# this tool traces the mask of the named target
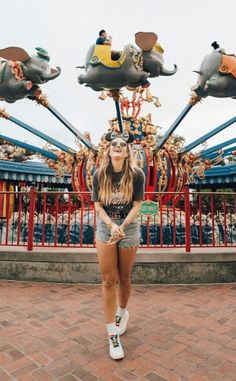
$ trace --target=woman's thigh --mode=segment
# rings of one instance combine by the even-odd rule
[[[106,244],[102,242],[97,239],[96,242],[97,252],[97,256],[100,270],[103,276],[109,277],[109,275],[112,277],[116,277],[117,275],[118,257],[117,248],[116,244]]]
[[[129,277],[130,273],[131,273],[132,267],[136,257],[136,253],[138,248],[138,246],[133,246],[129,247],[119,247],[118,250],[118,267],[119,277],[120,279]]]

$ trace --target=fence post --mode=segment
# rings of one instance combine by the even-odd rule
[[[33,243],[34,225],[34,218],[35,206],[36,192],[34,187],[33,186],[30,190],[30,201],[29,212],[28,231],[28,240],[27,249],[28,251],[32,251],[33,249]]]
[[[190,194],[188,186],[186,186],[185,197],[185,246],[186,252],[191,252],[191,239],[190,220]]]

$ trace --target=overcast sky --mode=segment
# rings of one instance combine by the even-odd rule
[[[113,49],[121,49],[126,45],[134,42],[134,34],[138,31],[152,31],[157,33],[159,42],[164,49],[164,67],[172,69],[175,62],[179,70],[174,76],[151,79],[152,92],[160,98],[162,106],[157,109],[153,104],[145,103],[142,114],[152,113],[154,123],[162,127],[162,132],[166,131],[188,102],[191,86],[196,83],[197,74],[192,71],[198,69],[204,56],[212,51],[211,43],[216,40],[228,53],[236,53],[235,25],[236,21],[236,0],[229,0],[225,3],[220,0],[134,0],[87,1],[75,0],[42,0],[38,1],[26,0],[17,0],[5,1],[1,0],[1,49],[10,46],[19,46],[25,49],[29,54],[34,53],[34,48],[39,46],[48,50],[52,66],[61,66],[62,72],[58,78],[42,86],[42,90],[47,94],[52,105],[57,109],[81,131],[90,131],[94,143],[97,143],[100,137],[108,128],[108,120],[115,116],[115,107],[111,98],[104,101],[98,99],[98,93],[77,83],[77,76],[83,71],[74,68],[84,63],[86,53],[90,45],[95,42],[99,29],[105,29],[113,38]],[[186,143],[189,143],[235,115],[236,101],[230,98],[222,99],[208,97],[202,103],[195,106],[175,132],[186,137]],[[73,135],[47,110],[26,99],[10,105],[2,101],[0,107],[4,107],[10,114],[72,147],[76,147]],[[42,147],[45,142],[12,123],[1,119],[0,124],[0,132]],[[236,125],[233,125],[216,137],[209,140],[208,145],[211,146],[230,138],[235,137]]]

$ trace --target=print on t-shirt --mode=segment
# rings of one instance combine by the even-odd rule
[[[134,176],[133,185],[133,195],[132,200],[128,203],[124,202],[120,190],[120,183],[124,172],[117,172],[112,174],[112,199],[110,205],[103,205],[104,210],[105,210],[109,217],[113,219],[126,218],[126,217],[132,208],[133,202],[134,201],[142,200],[144,195],[145,180],[145,176],[142,170],[140,168]],[[92,197],[93,201],[99,201],[99,187],[100,183],[99,180],[98,171],[96,171],[93,176],[93,195]]]

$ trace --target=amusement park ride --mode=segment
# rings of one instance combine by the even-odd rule
[[[214,50],[204,58],[199,71],[197,84],[191,88],[192,94],[188,103],[170,127],[161,137],[151,119],[151,114],[144,116],[140,115],[142,106],[145,101],[153,102],[155,106],[159,106],[158,98],[152,95],[148,79],[164,75],[174,75],[177,70],[177,66],[172,70],[165,69],[163,65],[163,50],[157,41],[157,34],[151,33],[137,32],[134,39],[138,47],[129,44],[120,52],[113,52],[110,45],[93,45],[89,48],[85,64],[85,74],[81,74],[78,79],[79,84],[84,84],[95,91],[101,91],[100,99],[112,98],[115,104],[117,117],[111,120],[109,130],[118,134],[132,134],[134,139],[132,147],[136,161],[146,174],[146,192],[178,192],[183,191],[186,184],[193,181],[195,175],[203,179],[205,170],[210,168],[222,161],[222,157],[234,153],[236,146],[223,150],[223,148],[236,142],[236,138],[224,142],[207,149],[203,149],[197,153],[192,153],[193,149],[229,126],[236,122],[236,116],[185,146],[174,139],[174,131],[196,103],[207,96],[236,98],[236,56],[225,53],[216,42],[212,44]],[[51,69],[49,65],[49,57],[47,51],[41,48],[36,48],[36,55],[30,57],[25,50],[15,47],[0,50],[0,100],[10,103],[26,98],[34,100],[46,108],[65,126],[75,135],[79,147],[77,151],[8,114],[4,109],[0,109],[0,116],[20,126],[55,146],[57,150],[44,149],[27,144],[4,135],[0,135],[1,142],[5,145],[13,145],[21,148],[23,153],[30,152],[39,154],[47,163],[50,168],[54,168],[58,176],[63,176],[65,172],[71,173],[74,191],[91,191],[93,173],[99,165],[107,144],[103,134],[97,147],[91,141],[89,133],[83,134],[52,106],[47,98],[42,92],[39,85],[56,78],[61,72],[60,68]],[[123,95],[124,87],[132,93],[130,98]],[[85,201],[90,202],[89,195]]]

